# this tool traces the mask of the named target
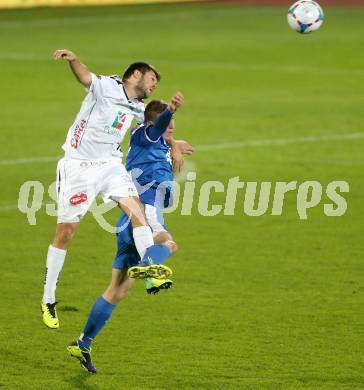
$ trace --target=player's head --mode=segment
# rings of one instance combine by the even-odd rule
[[[133,88],[137,98],[141,100],[147,98],[153,91],[156,87],[161,78],[160,73],[152,65],[142,62],[137,62],[132,64],[128,67],[124,73],[122,78],[123,82],[129,84]]]
[[[153,124],[159,114],[166,110],[168,106],[168,104],[160,100],[151,100],[147,105],[145,109],[144,115],[145,117],[145,123],[149,125]],[[164,138],[167,139],[172,136],[174,129],[174,121],[173,118],[170,122],[168,127],[164,134]]]

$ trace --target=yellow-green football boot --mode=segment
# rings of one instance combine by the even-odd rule
[[[56,306],[57,302],[56,302],[52,304],[49,303],[45,304],[41,303],[41,308],[43,321],[46,326],[52,329],[56,329],[59,328],[59,322],[55,306]]]
[[[153,278],[148,277],[146,280],[146,290],[148,294],[157,294],[160,290],[164,289],[168,289],[172,287],[173,283],[172,280],[164,278],[159,279]]]
[[[96,369],[92,363],[91,358],[91,348],[85,350],[81,349],[78,343],[78,341],[76,341],[67,346],[67,349],[71,356],[79,360],[80,363],[83,368],[87,371],[92,374],[96,374],[97,370]]]
[[[171,276],[172,274],[172,270],[168,267],[162,264],[153,264],[145,266],[141,265],[134,266],[128,269],[128,276],[135,279],[145,279],[149,277],[151,278],[160,279],[165,279]]]

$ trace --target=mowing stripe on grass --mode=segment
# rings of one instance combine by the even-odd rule
[[[195,147],[195,150],[199,152],[206,152],[216,150],[238,149],[243,148],[265,146],[275,146],[305,143],[314,143],[324,141],[336,141],[355,140],[364,139],[364,132],[357,132],[353,133],[311,136],[307,136],[292,138],[265,139],[259,140],[254,140],[242,142],[226,143],[200,145]],[[0,166],[4,166],[26,164],[30,164],[56,161],[62,157],[60,156],[56,157],[40,157],[28,158],[12,159],[0,160]]]
[[[151,58],[149,58],[150,62],[169,65],[174,64],[198,67],[221,68],[241,71],[243,69],[260,72],[267,70],[280,73],[295,73],[308,72],[330,74],[347,74],[348,72],[360,75],[364,75],[364,69],[360,68],[349,68],[325,67],[324,69],[306,64],[305,65],[285,66],[283,65],[275,66],[271,64],[265,64],[230,62],[193,60],[185,61],[179,59],[175,61],[170,59]],[[33,53],[13,52],[0,53],[0,61],[12,61],[47,62],[54,61],[49,53],[47,56],[43,54],[38,55]],[[136,59],[123,56],[122,61],[118,58],[91,58],[87,57],[82,57],[82,60],[89,64],[96,64],[120,66],[121,61],[125,64],[131,63]]]
[[[184,18],[188,21],[191,17],[205,17],[208,9],[209,17],[219,19],[224,16],[229,17],[240,18],[235,9],[230,7],[220,8],[222,7],[195,8],[190,10],[182,11],[181,6],[177,6],[175,11],[171,10],[161,12],[160,8],[152,12],[143,13],[141,10],[138,13],[128,14],[121,13],[112,15],[102,13],[98,14],[71,17],[67,16],[59,17],[29,18],[20,20],[19,19],[1,20],[0,29],[17,28],[22,29],[32,27],[50,27],[77,26],[85,24],[93,25],[94,24],[107,24],[129,22],[135,22],[137,16],[138,23],[147,22],[151,23],[155,21],[168,20],[172,18]],[[253,7],[244,9],[245,15],[249,12],[253,14],[257,11]],[[260,8],[259,13],[267,12],[268,14],[273,11],[268,8]]]

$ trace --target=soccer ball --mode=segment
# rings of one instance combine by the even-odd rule
[[[316,31],[320,28],[323,22],[324,18],[324,14],[322,9],[319,4],[314,1],[308,0],[301,0],[293,4],[288,11],[287,17],[289,26],[295,31],[302,33],[308,33]]]

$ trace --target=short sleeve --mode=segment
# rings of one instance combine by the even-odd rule
[[[91,73],[92,81],[88,91],[89,92],[93,93],[95,97],[99,97],[107,95],[108,91],[113,87],[115,82],[107,76],[97,75]]]

